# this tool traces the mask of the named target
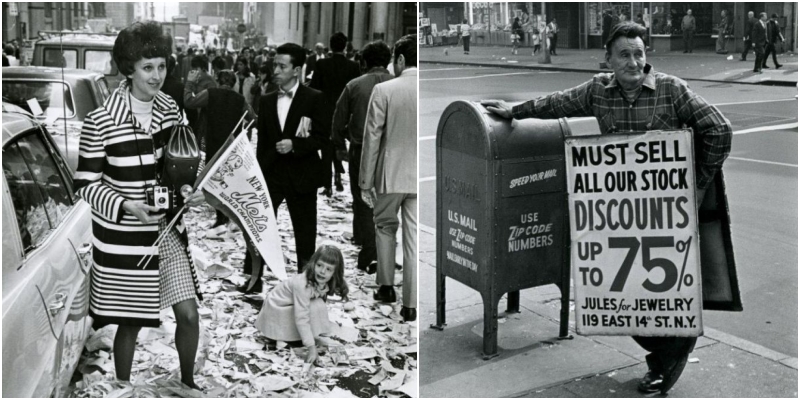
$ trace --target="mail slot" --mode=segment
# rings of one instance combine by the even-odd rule
[[[499,118],[482,107],[479,103],[456,101],[446,108],[439,122],[437,133],[437,322],[432,328],[442,330],[445,325],[445,284],[447,276],[480,292],[484,307],[484,359],[497,356],[497,325],[499,300],[508,292],[507,308],[508,312],[519,312],[519,290],[555,283],[562,291],[559,337],[568,337],[570,274],[569,256],[570,250],[564,148],[564,137],[570,135],[566,120],[507,120]]]

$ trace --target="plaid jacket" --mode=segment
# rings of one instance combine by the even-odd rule
[[[695,150],[696,182],[698,189],[707,189],[730,152],[732,137],[731,124],[718,109],[690,90],[687,83],[679,78],[654,71],[651,65],[647,64],[644,70],[646,74],[641,93],[633,103],[627,102],[612,72],[597,74],[591,80],[576,87],[523,103],[513,107],[512,114],[515,119],[533,118],[548,119],[593,116],[597,118],[602,133],[641,132],[652,130],[669,130],[691,128],[695,136]]]

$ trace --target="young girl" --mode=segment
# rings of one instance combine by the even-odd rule
[[[540,46],[541,41],[539,36],[540,32],[538,29],[534,29],[532,33],[532,41],[534,46],[534,50],[532,54],[533,55],[535,55],[541,48],[541,44]]]
[[[344,262],[342,254],[338,248],[328,245],[322,245],[312,256],[305,268],[304,272],[282,282],[268,293],[255,324],[256,328],[270,340],[293,341],[301,340],[303,345],[308,348],[308,353],[305,363],[312,363],[317,359],[316,339],[320,334],[328,332],[329,319],[325,303],[327,296],[335,294],[345,299],[349,292],[344,276]]]

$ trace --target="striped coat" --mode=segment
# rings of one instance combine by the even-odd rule
[[[81,134],[78,166],[75,176],[75,187],[79,196],[92,206],[93,252],[94,264],[91,287],[90,313],[97,326],[112,324],[156,327],[160,325],[159,278],[159,259],[157,255],[143,268],[137,265],[143,256],[159,250],[152,245],[158,237],[158,224],[144,224],[122,209],[125,200],[145,202],[145,187],[155,185],[156,162],[161,160],[170,126],[183,122],[173,99],[162,92],[158,92],[154,102],[151,135],[147,134],[133,117],[128,104],[129,89],[124,81],[119,88],[105,101],[104,105],[86,116]],[[195,288],[199,289],[195,272],[192,266]]]

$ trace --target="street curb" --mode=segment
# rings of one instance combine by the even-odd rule
[[[781,364],[792,369],[798,370],[798,358],[790,356],[738,337],[709,327],[704,327],[704,336],[715,341]],[[420,224],[420,231],[435,236],[435,230],[423,224]],[[426,265],[435,269],[437,267],[419,259],[419,263]],[[567,381],[558,384],[548,385],[547,387],[557,386]],[[619,369],[621,368],[613,368],[606,372]],[[515,395],[511,397],[524,397]],[[531,393],[531,391],[527,391],[524,393]],[[577,333],[571,330],[569,332]],[[536,390],[542,389],[538,387]]]
[[[421,63],[451,65],[459,65],[501,68],[516,69],[539,70],[551,71],[596,73],[611,72],[609,70],[586,68],[552,67],[529,65],[501,65],[489,63],[453,61],[436,61],[420,60]],[[750,85],[771,86],[793,87],[797,86],[797,82],[783,81],[769,81],[771,80],[756,82],[734,82],[722,80],[718,80],[699,78],[680,78],[687,81],[720,83]]]

